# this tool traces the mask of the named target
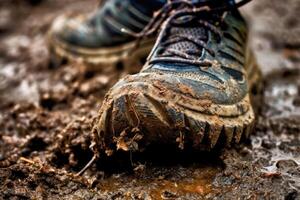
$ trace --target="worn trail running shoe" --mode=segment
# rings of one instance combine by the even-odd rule
[[[142,3],[138,0],[110,0],[100,5],[96,12],[90,15],[67,15],[58,17],[54,22],[49,32],[49,42],[52,53],[60,58],[67,58],[68,60],[77,61],[101,68],[101,66],[105,67],[122,65],[131,66],[146,58],[154,45],[155,40],[153,36],[142,41],[140,47],[132,50],[135,45],[135,38],[122,31],[124,29],[134,32],[139,32],[146,26],[153,15],[154,11],[162,7],[163,2],[159,0],[146,0]]]
[[[243,5],[246,1],[235,3],[224,1],[217,1],[213,0],[201,2],[181,0],[168,2],[162,9],[143,33],[145,34],[164,23],[155,45],[142,70],[137,75],[128,75],[117,83],[108,93],[99,114],[99,120],[95,126],[94,131],[98,148],[105,150],[108,155],[118,149],[135,151],[141,150],[150,144],[173,144],[182,149],[186,147],[202,150],[210,150],[217,145],[223,147],[240,142],[241,138],[248,137],[253,128],[255,117],[250,100],[250,92],[259,82],[261,75],[252,53],[247,46],[247,26],[237,8]]]

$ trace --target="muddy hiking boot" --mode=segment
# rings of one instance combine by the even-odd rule
[[[164,4],[159,0],[145,0],[142,5],[141,0],[108,0],[102,2],[96,11],[90,15],[77,15],[71,14],[58,17],[54,22],[49,32],[49,43],[53,61],[57,62],[64,59],[74,61],[78,61],[88,65],[100,68],[107,68],[111,66],[124,67],[133,67],[133,65],[140,65],[140,69],[146,58],[154,45],[155,37],[153,36],[143,40],[139,48],[134,48],[136,38],[124,33],[123,29],[134,32],[140,32],[149,22],[153,15],[154,11],[160,8]]]
[[[106,96],[99,114],[99,119],[95,126],[94,131],[98,148],[105,150],[109,155],[118,149],[134,151],[141,151],[150,144],[169,145],[175,145],[182,149],[187,147],[197,150],[210,150],[217,146],[224,147],[240,142],[242,138],[247,138],[253,129],[255,117],[250,98],[250,91],[257,89],[261,75],[252,53],[247,46],[247,26],[237,8],[248,2],[244,0],[237,3],[230,1],[191,1],[179,0],[167,3],[155,16],[148,26],[137,36],[144,37],[161,27],[160,33],[144,67],[138,74],[126,76],[113,86]]]

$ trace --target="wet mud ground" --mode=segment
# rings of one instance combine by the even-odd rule
[[[89,146],[91,142],[91,126],[106,92],[118,79],[126,74],[123,69],[105,69],[100,72],[90,71],[83,65],[66,63],[59,67],[49,64],[49,54],[46,43],[45,34],[53,18],[66,11],[74,11],[87,12],[95,8],[96,1],[64,0],[45,0],[39,4],[35,1],[12,0],[0,2],[0,199],[189,199],[285,199],[289,200],[300,199],[300,36],[300,1],[296,0],[280,1],[256,0],[241,10],[250,22],[251,32],[251,45],[263,70],[265,86],[262,98],[255,99],[254,104],[260,107],[256,128],[250,140],[228,149],[211,152],[196,153],[187,149],[183,152],[167,147],[153,147],[140,154],[120,153],[113,158],[102,158],[81,177],[74,176],[89,160],[92,156]]]

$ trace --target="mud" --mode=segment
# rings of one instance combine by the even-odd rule
[[[256,100],[255,104],[261,107],[255,132],[248,141],[228,149],[211,152],[196,153],[189,150],[181,151],[173,151],[171,147],[152,147],[141,153],[119,153],[112,158],[103,157],[80,177],[73,176],[94,156],[89,148],[92,140],[91,126],[106,92],[126,72],[115,69],[108,69],[101,73],[89,71],[82,65],[66,63],[59,67],[49,64],[50,55],[46,47],[45,33],[54,17],[66,11],[77,11],[86,12],[95,8],[96,1],[63,0],[25,1],[14,0],[0,2],[0,152],[0,199],[215,199],[300,199],[300,81],[299,8],[300,4],[298,0],[280,1],[259,0],[242,9],[251,24],[251,45],[264,72],[265,86],[262,100]]]

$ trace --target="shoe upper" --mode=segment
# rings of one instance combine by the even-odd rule
[[[131,82],[147,82],[151,85],[158,85],[165,90],[169,91],[198,100],[208,100],[215,104],[231,105],[239,102],[247,95],[248,90],[246,62],[245,58],[247,34],[247,25],[237,9],[222,11],[205,11],[195,14],[193,11],[184,13],[184,8],[177,17],[170,18],[166,21],[147,62],[140,73],[130,77]],[[128,78],[116,84],[116,88],[128,83]],[[224,4],[210,5],[213,9],[215,5],[223,8]]]
[[[156,28],[160,30],[157,40],[142,70],[138,74],[125,76],[107,93],[99,113],[99,120],[95,125],[95,132],[98,136],[100,149],[105,149],[108,155],[115,149],[132,150],[138,150],[151,143],[164,144],[170,144],[179,143],[179,148],[183,149],[186,144],[192,144],[194,148],[212,149],[217,143],[225,139],[227,144],[238,143],[244,131],[249,135],[254,119],[254,114],[250,102],[248,81],[255,73],[253,66],[251,72],[251,54],[246,54],[247,26],[237,8],[249,0],[244,0],[236,4],[231,1],[211,0],[177,0],[168,2],[157,13],[140,35],[142,37],[153,33]]]
[[[122,28],[134,32],[139,32],[149,23],[154,11],[160,8],[164,4],[158,0],[154,0],[155,3],[150,6],[144,5],[135,0],[109,0],[99,7],[95,12],[88,16],[86,15],[67,15],[58,17],[53,24],[51,31],[54,33],[55,38],[72,45],[89,48],[96,48],[116,46],[134,40],[134,37],[122,32]]]

